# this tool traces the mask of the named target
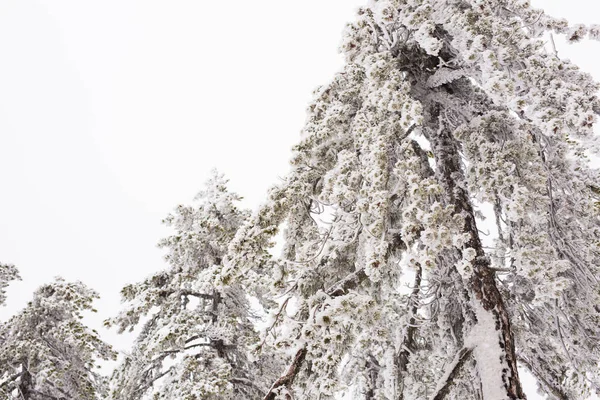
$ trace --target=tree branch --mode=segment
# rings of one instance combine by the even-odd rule
[[[438,383],[436,390],[430,399],[434,400],[443,400],[449,393],[452,385],[461,368],[472,353],[473,349],[464,347],[456,354],[454,360],[449,366],[447,370],[442,378]]]
[[[259,387],[256,383],[246,378],[238,377],[234,377],[229,380],[233,383],[236,383],[250,387],[255,390],[262,394],[266,392],[265,391],[264,388]]]
[[[519,357],[518,361],[522,363],[542,385],[546,390],[547,393],[550,393],[560,400],[569,400],[567,395],[560,386],[553,384],[545,375],[547,375],[546,371],[541,371],[535,368],[534,368],[533,364],[523,357]],[[557,380],[554,376],[553,379]]]
[[[291,364],[288,368],[285,374],[275,381],[266,395],[263,400],[274,400],[277,392],[279,388],[284,387],[289,388],[293,382],[301,367],[305,359],[307,352],[306,347],[303,347],[297,351]],[[338,297],[346,294],[351,290],[356,288],[368,277],[362,268],[347,276],[330,287],[326,292],[330,297]]]
[[[54,400],[60,400],[59,398],[42,392],[38,391],[34,389],[29,389],[29,393],[35,394],[36,395],[41,396],[44,398]]]
[[[263,400],[275,400],[277,393],[276,393],[279,388],[284,387],[289,388],[293,382],[301,367],[305,359],[307,352],[306,347],[302,347],[302,348],[298,350],[291,365],[288,368],[285,374],[275,381],[271,387],[269,391],[265,396]],[[290,398],[286,400],[292,400]]]
[[[333,297],[337,297],[348,293],[348,291],[354,289],[360,285],[367,277],[367,276],[363,269],[359,269],[346,277],[340,281],[330,287],[326,292],[329,296]]]

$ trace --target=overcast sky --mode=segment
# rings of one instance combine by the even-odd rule
[[[337,49],[344,23],[353,19],[354,10],[367,0],[313,0],[293,1],[271,0],[188,1],[116,0],[0,0],[0,261],[17,264],[24,280],[9,287],[7,307],[0,309],[0,320],[4,320],[24,305],[35,288],[59,274],[69,280],[80,279],[101,293],[100,314],[91,321],[119,349],[129,342],[99,328],[100,321],[119,312],[119,289],[128,282],[137,281],[164,266],[156,241],[168,233],[159,223],[177,204],[191,201],[214,166],[231,179],[231,188],[244,196],[247,207],[256,208],[268,188],[286,173],[290,151],[304,122],[305,108],[316,85],[326,83],[343,64]],[[595,0],[537,0],[532,3],[573,22],[593,23],[600,9]],[[597,65],[600,42],[567,46],[557,39],[560,57],[570,58],[600,80],[600,69]]]

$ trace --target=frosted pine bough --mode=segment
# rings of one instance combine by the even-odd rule
[[[541,390],[553,399],[587,398],[598,389],[600,321],[599,250],[599,218],[600,190],[597,170],[590,168],[588,157],[597,154],[597,139],[592,130],[599,107],[596,82],[569,62],[559,58],[545,47],[547,33],[565,34],[569,41],[598,38],[599,27],[572,26],[530,7],[526,1],[372,1],[348,27],[341,46],[348,63],[332,82],[316,91],[300,143],[294,148],[293,167],[284,184],[273,189],[266,204],[239,230],[229,249],[222,280],[228,283],[270,267],[272,279],[255,279],[248,285],[263,288],[269,284],[274,295],[282,298],[266,331],[265,341],[289,354],[289,366],[273,384],[264,399],[324,399],[349,390],[351,398],[380,399],[525,399],[517,367],[524,367],[537,378]],[[479,207],[491,205],[497,238],[492,247],[482,245]],[[285,222],[283,257],[274,259],[265,251]],[[327,224],[316,223],[319,212],[331,218]],[[406,277],[413,277],[409,289],[405,288]]]
[[[82,313],[86,311],[95,311],[92,307],[92,303],[99,295],[79,282],[69,283],[58,277],[54,282],[41,286],[34,294],[32,301],[19,313],[0,325],[0,395],[2,399],[28,400],[67,399],[93,400],[105,397],[108,386],[105,377],[98,372],[98,361],[115,359],[116,355],[108,344],[104,343],[97,332],[86,327],[81,321]],[[17,277],[17,270],[9,265],[10,276]]]
[[[197,197],[195,206],[180,206],[163,221],[175,230],[174,234],[162,240],[158,245],[168,250],[166,257],[168,268],[158,272],[141,282],[124,287],[121,293],[126,304],[125,310],[112,320],[107,321],[107,326],[116,325],[121,332],[127,329],[131,331],[139,325],[141,330],[132,350],[124,359],[113,375],[110,398],[116,400],[157,399],[232,399],[260,399],[281,367],[276,361],[276,356],[270,354],[254,355],[250,351],[259,339],[253,325],[247,297],[239,284],[220,286],[214,284],[218,279],[224,254],[228,244],[239,227],[248,217],[248,212],[237,207],[239,196],[227,190],[227,182],[221,174],[213,173],[204,190]]]

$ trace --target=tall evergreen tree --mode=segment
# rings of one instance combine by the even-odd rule
[[[600,27],[570,26],[566,21],[550,17],[522,0],[371,0],[345,32],[342,49],[348,63],[332,82],[316,91],[300,143],[295,147],[291,174],[270,193],[268,202],[240,229],[232,243],[220,278],[227,282],[243,281],[253,272],[271,269],[272,280],[253,280],[257,288],[269,283],[274,294],[283,296],[264,335],[265,342],[289,352],[289,366],[272,385],[265,399],[325,399],[350,389],[356,399],[525,399],[517,366],[525,367],[537,378],[542,392],[555,399],[585,399],[598,388],[600,353],[600,270],[600,186],[598,171],[590,167],[588,156],[597,154],[597,139],[592,128],[600,108],[596,84],[589,75],[545,46],[548,33],[564,34],[570,42],[600,37]],[[266,251],[283,225],[285,246],[282,258],[274,261]],[[484,245],[480,228],[487,209],[495,239]]]
[[[0,394],[4,399],[33,400],[94,400],[106,395],[106,379],[96,371],[98,360],[110,360],[116,357],[110,346],[101,340],[97,332],[89,329],[81,321],[83,311],[93,310],[91,302],[99,296],[80,282],[69,283],[59,278],[55,282],[42,286],[34,293],[33,300],[19,313],[0,326]]]
[[[221,399],[261,399],[276,375],[272,357],[255,358],[251,351],[259,337],[254,329],[248,298],[241,284],[216,286],[226,248],[238,228],[248,217],[249,213],[238,208],[239,196],[228,191],[224,177],[216,172],[206,185],[206,189],[197,196],[198,204],[194,206],[180,206],[164,222],[176,232],[160,242],[159,246],[167,250],[166,260],[169,265],[166,269],[156,273],[141,282],[124,287],[121,293],[126,304],[125,310],[107,324],[117,326],[121,332],[141,325],[141,330],[134,347],[114,374],[112,398],[118,400],[136,400],[150,395],[155,399]]]

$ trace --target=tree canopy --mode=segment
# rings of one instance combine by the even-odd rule
[[[531,7],[527,1],[495,0],[490,1],[380,0],[359,10],[358,19],[347,27],[341,47],[347,63],[330,83],[318,89],[309,107],[307,123],[292,158],[292,172],[269,194],[269,200],[238,233],[231,246],[226,264],[230,277],[241,277],[274,261],[263,250],[284,225],[285,252],[275,263],[270,283],[274,292],[285,297],[268,332],[276,345],[293,353],[288,371],[274,385],[266,398],[326,398],[344,390],[354,390],[353,399],[441,398],[525,399],[517,366],[526,367],[538,380],[542,391],[557,398],[585,398],[598,388],[599,286],[598,171],[590,167],[590,157],[596,157],[597,137],[592,130],[598,110],[597,83],[569,61],[561,59],[545,45],[548,33],[564,34],[571,42],[598,37],[598,27],[573,26]],[[493,229],[493,239],[484,241],[480,225]],[[320,213],[328,218],[323,224],[314,219]],[[291,301],[296,305],[293,312],[284,312]]]
[[[58,277],[54,282],[41,287],[34,293],[33,300],[19,313],[0,326],[0,394],[7,399],[34,400],[64,400],[68,399],[95,400],[102,396],[106,395],[107,383],[105,379],[97,370],[99,360],[112,360],[117,356],[108,344],[102,341],[97,332],[86,327],[81,321],[84,311],[94,311],[91,302],[99,296],[80,282],[69,283]]]
[[[599,86],[591,76],[557,54],[552,35],[562,35],[570,42],[600,39],[600,26],[574,25],[534,8],[525,0],[370,0],[344,32],[341,48],[346,63],[330,82],[315,90],[299,142],[294,146],[290,172],[270,191],[256,213],[238,208],[239,196],[227,190],[227,179],[215,172],[193,206],[180,206],[164,221],[174,232],[158,244],[166,251],[166,268],[122,289],[124,309],[106,325],[139,333],[132,350],[125,354],[112,377],[108,394],[104,381],[93,369],[97,360],[114,358],[113,351],[79,321],[82,311],[89,310],[96,293],[79,283],[57,282],[41,287],[25,310],[0,327],[0,387],[10,398],[41,399],[183,399],[320,400],[346,398],[372,400],[457,399],[526,400],[520,375],[524,369],[536,378],[540,391],[552,399],[585,399],[600,392],[600,177],[594,165],[600,149],[594,128],[600,108]],[[15,267],[0,264],[0,303],[4,302],[7,283],[19,277]]]
[[[127,307],[107,325],[117,325],[120,331],[142,325],[141,331],[132,350],[115,373],[111,396],[116,400],[130,400],[141,399],[150,394],[156,399],[261,399],[266,390],[266,386],[276,375],[273,355],[257,357],[251,352],[259,337],[254,327],[249,302],[241,285],[215,285],[227,246],[239,227],[248,217],[248,212],[238,208],[239,196],[227,190],[225,177],[215,172],[203,191],[195,199],[199,202],[194,206],[180,206],[163,221],[176,232],[160,242],[159,246],[167,250],[166,259],[169,265],[167,269],[158,272],[139,283],[123,287],[122,295]]]

